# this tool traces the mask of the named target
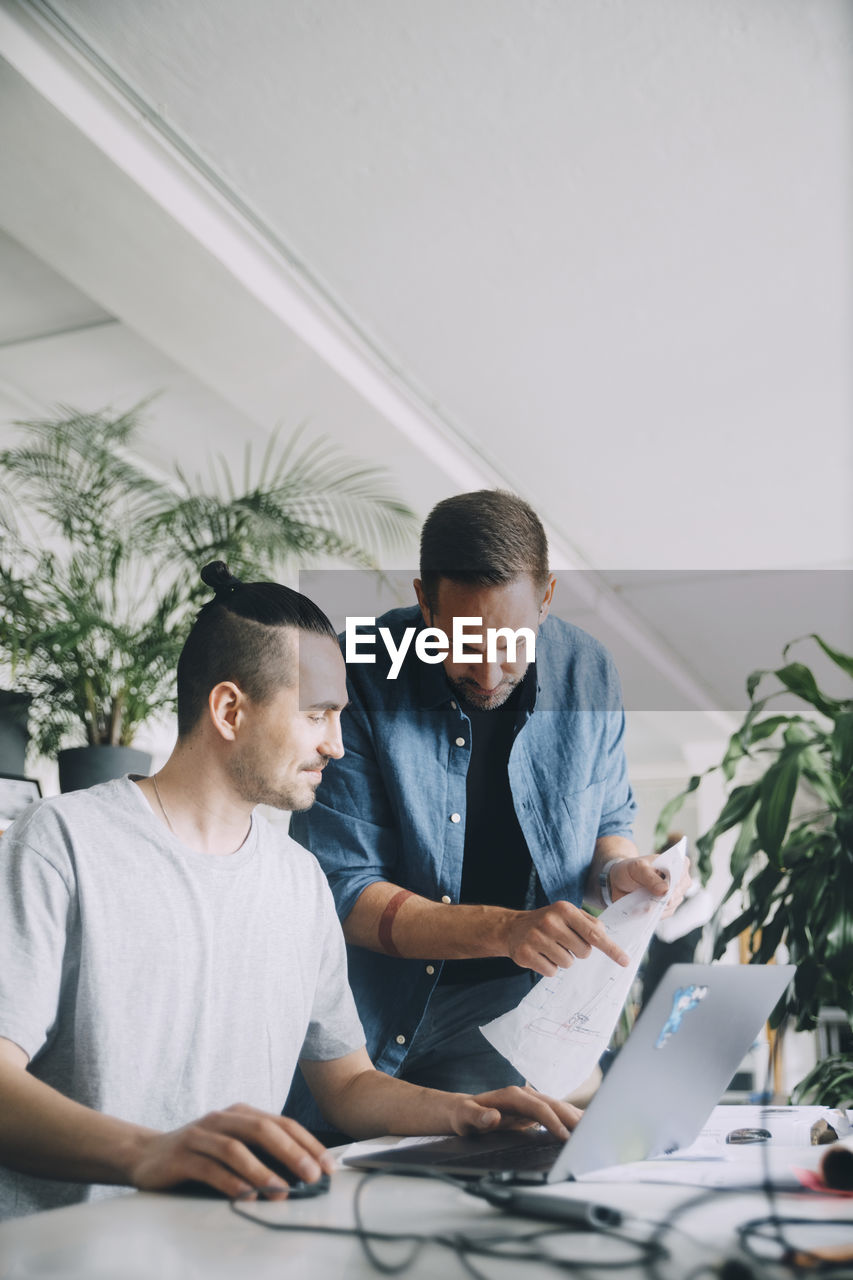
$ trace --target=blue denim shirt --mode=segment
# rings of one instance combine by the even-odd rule
[[[390,662],[384,645],[377,634],[374,664],[348,665],[349,706],[342,716],[345,756],[327,767],[313,808],[292,815],[291,834],[314,853],[327,873],[341,920],[346,918],[363,889],[377,880],[398,884],[434,901],[460,901],[471,724],[460,708],[442,667],[419,662],[412,642],[397,680],[387,679]],[[564,899],[580,904],[597,837],[630,834],[635,807],[623,752],[624,717],[619,680],[610,654],[590,634],[551,616],[540,627],[536,646],[535,697],[528,697],[510,754],[509,777],[515,809],[538,877],[540,902]],[[440,974],[441,963],[397,958],[350,945],[349,976],[373,1062],[392,1075],[400,1068]],[[390,611],[376,623],[390,628],[397,644],[406,627],[423,625],[418,607]]]

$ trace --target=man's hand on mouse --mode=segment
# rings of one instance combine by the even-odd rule
[[[294,1179],[312,1183],[336,1168],[334,1158],[306,1129],[291,1119],[270,1114],[245,1104],[236,1104],[224,1110],[213,1112],[177,1130],[166,1132],[143,1131],[127,1165],[130,1184],[142,1190],[165,1190],[187,1180],[205,1183],[231,1198],[259,1188],[274,1188],[281,1198],[287,1197],[287,1184],[269,1169],[248,1147],[266,1151],[293,1172]]]

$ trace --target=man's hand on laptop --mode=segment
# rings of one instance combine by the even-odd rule
[[[547,977],[554,976],[559,969],[569,967],[575,959],[584,959],[595,946],[619,964],[625,966],[629,965],[629,958],[622,948],[612,941],[604,928],[592,915],[568,902],[561,900],[533,911],[519,911],[512,913],[506,929],[505,942],[505,953],[519,965]]]
[[[632,858],[626,858],[614,863],[609,874],[611,896],[614,901],[639,888],[645,888],[657,897],[663,897],[669,890],[669,878],[667,874],[653,867],[654,855]],[[673,891],[663,913],[664,918],[672,915],[683,900],[691,882],[689,863],[686,863],[680,879]]]
[[[162,1133],[147,1131],[139,1141],[139,1150],[129,1162],[130,1184],[142,1190],[164,1190],[186,1181],[205,1183],[231,1198],[261,1187],[275,1187],[282,1196],[287,1194],[287,1184],[264,1163],[264,1151],[292,1171],[293,1181],[316,1182],[324,1172],[333,1172],[335,1160],[311,1134],[295,1121],[242,1104],[236,1104],[224,1110],[213,1112],[177,1130]]]
[[[541,1125],[559,1139],[566,1140],[582,1115],[579,1109],[565,1102],[543,1095],[526,1085],[509,1087],[477,1095],[455,1095],[451,1113],[451,1127],[453,1132],[459,1135],[488,1132],[500,1129],[522,1129]]]

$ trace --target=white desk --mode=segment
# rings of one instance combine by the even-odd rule
[[[0,1280],[310,1280],[343,1277],[352,1280],[378,1276],[355,1239],[271,1232],[239,1219],[224,1201],[130,1192],[104,1201],[39,1214],[0,1225]],[[381,1177],[366,1189],[363,1203],[366,1226],[391,1231],[525,1232],[536,1228],[534,1221],[508,1218],[455,1189],[432,1181],[401,1177]],[[736,1223],[766,1214],[767,1204],[760,1194],[717,1195],[711,1203],[687,1214],[677,1223],[692,1239],[676,1231],[666,1239],[673,1256],[658,1267],[660,1280],[683,1280],[698,1262],[722,1259],[733,1245]],[[363,1175],[344,1169],[334,1176],[330,1193],[317,1199],[258,1205],[258,1210],[274,1220],[338,1226],[353,1226],[353,1193]],[[601,1201],[658,1221],[696,1192],[680,1186],[620,1185],[566,1187],[568,1194]],[[825,1220],[839,1216],[849,1221],[847,1229],[826,1233],[826,1242],[853,1243],[853,1201],[779,1196],[780,1211]],[[460,1280],[467,1274],[458,1259],[445,1249],[429,1243],[404,1275],[415,1280]],[[565,1256],[589,1261],[585,1277],[612,1275],[595,1265],[613,1254],[615,1243],[595,1236],[563,1236]],[[561,1274],[553,1268],[473,1258],[483,1275],[500,1280],[529,1280]],[[639,1280],[650,1273],[634,1266],[619,1271],[619,1280]]]

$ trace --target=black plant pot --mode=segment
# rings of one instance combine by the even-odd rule
[[[151,755],[132,747],[110,746],[88,746],[61,750],[58,755],[60,791],[67,792],[82,789],[132,773],[148,776],[152,762]]]
[[[31,699],[29,694],[0,690],[0,773],[22,776],[26,774],[25,761],[28,738],[28,715]]]

